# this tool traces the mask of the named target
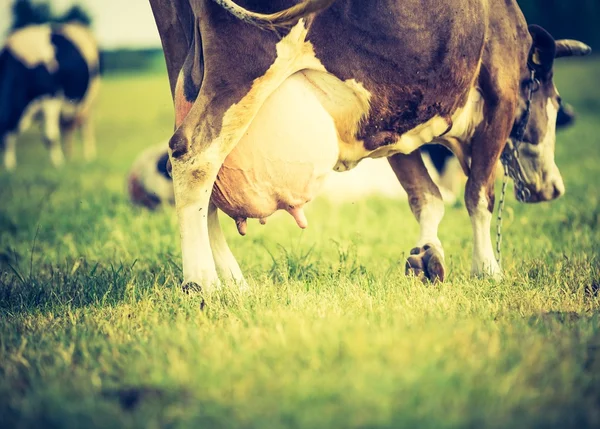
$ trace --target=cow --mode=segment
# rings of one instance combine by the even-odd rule
[[[99,88],[99,54],[96,42],[88,28],[76,22],[71,23],[32,25],[17,30],[10,34],[0,54],[0,149],[4,155],[4,167],[10,171],[16,168],[16,143],[18,135],[30,127],[33,121],[42,121],[44,139],[49,151],[52,164],[57,168],[64,163],[64,154],[61,142],[62,137],[67,155],[71,156],[73,135],[76,130],[80,129],[83,141],[84,157],[88,160],[95,158],[96,148],[92,117],[92,110]]]
[[[224,280],[244,284],[244,277],[220,230],[217,207],[210,196],[222,163],[241,140],[265,101],[289,78],[304,82],[305,89],[317,95],[336,126],[339,154],[335,170],[350,170],[365,158],[386,158],[409,197],[409,204],[420,226],[419,238],[407,261],[406,273],[424,276],[434,282],[445,279],[444,251],[437,229],[445,211],[440,191],[429,176],[418,149],[428,143],[443,144],[454,153],[468,177],[464,201],[471,220],[473,235],[472,274],[501,278],[501,269],[495,257],[490,232],[493,211],[495,169],[501,154],[509,165],[519,200],[531,202],[555,200],[566,191],[554,158],[556,117],[560,100],[552,75],[554,58],[587,54],[592,50],[580,41],[555,39],[540,26],[528,26],[516,0],[373,0],[277,0],[269,2],[218,0],[150,0],[165,56],[175,111],[175,129],[168,148],[181,241],[184,289],[214,290]]]
[[[376,195],[392,198],[405,198],[407,194],[399,192],[397,180],[393,172],[385,168],[386,160],[366,158],[352,170],[329,176],[319,195],[333,202],[352,202],[371,195]],[[168,154],[166,142],[161,142],[143,150],[135,159],[127,176],[127,192],[130,199],[134,204],[153,210],[162,205],[175,205],[171,178],[167,171]],[[439,144],[427,144],[420,148],[424,161],[431,178],[438,187],[446,204],[454,204],[457,200],[460,192],[466,181],[466,177],[458,161],[449,149]],[[574,123],[575,115],[572,105],[562,102],[559,108],[556,124],[557,130],[570,126]],[[504,174],[499,162],[500,177]]]

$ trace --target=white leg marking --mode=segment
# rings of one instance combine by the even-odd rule
[[[208,218],[207,220],[210,243],[217,271],[224,280],[232,280],[237,283],[243,289],[247,288],[247,284],[240,268],[226,241],[225,237],[221,229],[218,217],[218,208],[211,202],[208,209]]]
[[[211,248],[208,225],[208,219],[210,199],[214,178],[205,178],[204,183],[198,183],[188,169],[190,167],[180,162],[173,162],[173,182],[178,219],[179,223],[183,265],[183,284],[195,284],[201,287],[204,292],[209,292],[220,285]],[[212,176],[210,172],[206,171],[207,176]]]
[[[4,138],[4,164],[5,168],[9,171],[13,171],[16,166],[16,135],[12,133],[8,133]]]
[[[501,277],[501,269],[496,260],[493,249],[490,231],[492,216],[488,209],[488,200],[484,190],[482,190],[476,207],[471,216],[474,243],[472,261],[472,269],[471,271],[473,275],[481,275],[483,274],[490,275],[497,280]]]
[[[434,194],[425,194],[426,201],[422,206],[419,217],[420,233],[420,237],[417,243],[417,247],[422,247],[426,244],[435,245],[444,257],[444,254],[441,242],[438,237],[438,228],[444,214],[445,209],[443,200]]]
[[[64,156],[61,145],[60,136],[60,125],[61,101],[57,99],[48,99],[43,101],[42,107],[44,118],[44,134],[48,144],[50,153],[50,157],[52,164],[56,167],[61,167],[64,163]]]

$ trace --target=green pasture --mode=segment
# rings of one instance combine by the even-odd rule
[[[152,213],[129,204],[124,177],[140,150],[170,137],[172,114],[166,75],[158,71],[105,76],[97,112],[98,160],[86,165],[79,150],[62,170],[53,169],[36,130],[19,140],[17,173],[0,172],[0,428],[184,427],[215,428],[570,428],[600,427],[600,89],[600,59],[561,60],[555,76],[561,95],[578,110],[576,126],[558,133],[557,160],[568,190],[563,198],[550,204],[521,205],[510,194],[504,225],[504,281],[469,278],[472,228],[463,204],[448,207],[439,234],[447,252],[448,282],[434,287],[404,276],[404,259],[419,233],[406,201],[375,198],[339,205],[320,198],[308,207],[309,229],[300,231],[290,216],[277,216],[264,227],[252,220],[246,238],[238,235],[232,220],[221,217],[230,245],[251,285],[248,293],[226,288],[209,298],[205,311],[199,311],[199,298],[181,293],[180,247],[174,210],[170,207]]]

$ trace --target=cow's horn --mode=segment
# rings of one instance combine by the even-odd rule
[[[584,56],[590,54],[592,51],[591,47],[582,42],[576,40],[566,39],[556,40],[556,52],[555,57],[557,58],[571,56]]]

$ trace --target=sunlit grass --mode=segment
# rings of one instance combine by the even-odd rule
[[[592,427],[600,425],[599,206],[600,140],[600,91],[596,85],[600,61],[565,62],[556,74],[563,98],[574,105],[579,114],[576,127],[560,133],[556,158],[565,178],[567,195],[553,204],[519,206],[510,195],[505,223],[504,260],[506,279],[499,283],[469,277],[471,245],[470,223],[463,207],[447,207],[440,234],[446,249],[450,274],[447,284],[430,287],[403,276],[403,259],[417,238],[417,226],[405,202],[375,198],[341,206],[317,199],[308,210],[310,228],[301,232],[288,215],[275,216],[265,227],[251,221],[248,237],[239,237],[231,220],[222,217],[226,235],[252,286],[245,294],[229,288],[209,297],[205,311],[199,311],[199,298],[181,293],[180,251],[173,208],[150,213],[130,205],[125,194],[125,174],[140,149],[170,137],[171,105],[166,78],[160,73],[106,77],[98,111],[99,161],[86,165],[79,154],[60,172],[52,169],[35,131],[19,141],[17,174],[0,173],[0,427],[159,427],[179,425],[198,427],[410,427]]]

